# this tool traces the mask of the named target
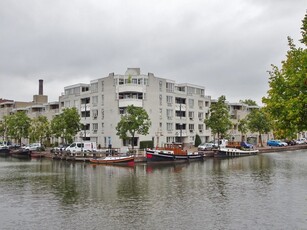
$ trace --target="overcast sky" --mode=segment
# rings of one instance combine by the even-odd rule
[[[205,86],[205,94],[217,98],[223,94],[229,102],[237,102],[241,99],[254,99],[259,105],[268,88],[268,70],[271,70],[271,64],[278,65],[284,60],[288,49],[287,36],[292,37],[296,45],[300,44],[302,20],[306,12],[306,0],[149,0],[0,0],[0,98],[27,101],[31,101],[34,94],[38,94],[38,79],[44,79],[44,94],[49,96],[49,101],[57,101],[65,86],[80,83],[88,83],[92,80],[108,76],[109,73],[124,74],[127,68],[139,67],[144,75],[150,72],[160,77],[174,80],[178,83],[188,83]]]

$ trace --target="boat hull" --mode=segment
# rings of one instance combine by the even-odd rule
[[[134,164],[134,156],[107,156],[109,157],[101,158],[92,158],[89,160],[91,163],[100,164],[123,165],[129,165],[133,166]]]
[[[241,157],[246,156],[257,155],[259,151],[257,150],[242,150],[234,148],[223,148],[215,150],[214,155],[214,157],[222,158],[226,158]]]
[[[10,149],[8,148],[0,148],[0,157],[6,157],[10,156]]]
[[[27,159],[31,159],[31,151],[27,149],[21,149],[13,151],[12,150],[11,156],[16,158]]]
[[[146,150],[146,159],[148,163],[166,163],[175,162],[173,163],[180,162],[184,162],[196,160],[202,160],[204,156],[202,155],[204,154],[195,154],[187,155],[189,154],[183,155],[174,154],[170,152],[168,152],[157,150],[148,150],[150,149]]]

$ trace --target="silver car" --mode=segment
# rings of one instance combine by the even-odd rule
[[[200,144],[198,147],[198,151],[202,151],[211,150],[215,148],[217,146],[213,143],[202,143],[204,144]]]

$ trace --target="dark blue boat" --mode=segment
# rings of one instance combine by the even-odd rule
[[[6,157],[10,156],[10,149],[6,146],[1,146],[0,149],[0,156],[2,157]]]

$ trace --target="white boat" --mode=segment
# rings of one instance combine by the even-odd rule
[[[216,149],[214,152],[214,157],[219,157],[223,158],[232,157],[236,157],[247,156],[254,155],[258,154],[259,150],[251,149],[244,149],[244,150],[236,148],[222,147],[223,148]]]

